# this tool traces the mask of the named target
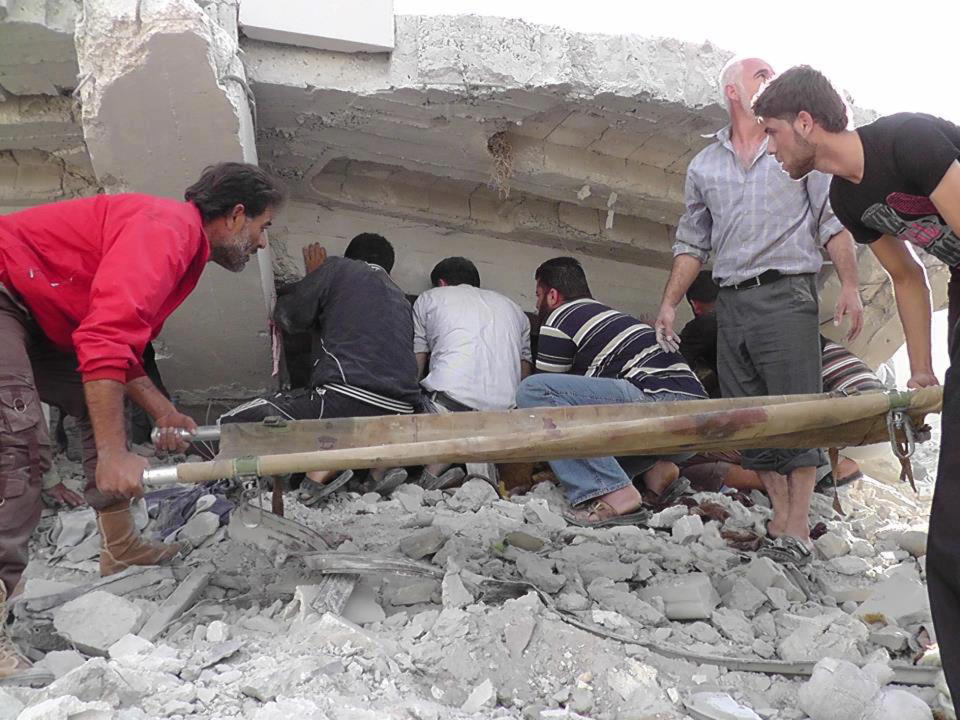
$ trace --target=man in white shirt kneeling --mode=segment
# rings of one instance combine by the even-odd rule
[[[438,413],[451,412],[507,410],[514,407],[518,384],[532,372],[529,320],[517,303],[494,291],[480,288],[479,272],[473,262],[463,257],[450,257],[439,262],[430,274],[433,288],[421,294],[414,305],[414,349],[429,411]],[[448,465],[432,465],[425,469],[421,484],[428,488],[449,487],[464,479],[458,467],[444,472]]]

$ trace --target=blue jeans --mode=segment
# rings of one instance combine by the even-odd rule
[[[519,385],[516,404],[521,408],[637,403],[686,400],[689,396],[670,393],[647,394],[627,380],[585,377],[576,375],[547,373],[530,376]],[[631,485],[633,478],[649,470],[661,459],[678,462],[688,459],[693,453],[671,456],[634,456],[555,460],[548,462],[556,477],[562,484],[568,500],[574,506]]]

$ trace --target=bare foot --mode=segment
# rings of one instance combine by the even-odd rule
[[[637,510],[642,504],[642,497],[640,492],[631,484],[592,500],[583,508],[570,513],[571,517],[583,522],[599,522],[610,517],[628,514]]]
[[[305,473],[306,479],[319,486],[324,485],[330,478],[334,476],[334,471],[313,471]]]
[[[643,480],[647,488],[659,497],[669,486],[679,478],[679,469],[677,465],[668,461],[660,460],[651,468],[643,474]]]
[[[838,483],[860,472],[860,468],[857,462],[844,456],[841,455],[836,469],[836,478]]]
[[[318,243],[312,243],[303,248],[303,256],[307,275],[322,266],[327,258],[327,254],[325,248]]]

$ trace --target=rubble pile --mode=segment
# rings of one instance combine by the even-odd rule
[[[924,582],[925,524],[930,486],[914,497],[908,488],[866,479],[841,491],[842,517],[827,496],[815,496],[812,521],[818,523],[815,560],[804,570],[777,564],[744,547],[763,533],[771,509],[762,494],[698,493],[654,515],[646,527],[583,528],[567,525],[560,490],[546,482],[525,495],[506,499],[480,478],[451,491],[428,491],[407,483],[387,497],[345,491],[310,509],[288,494],[285,519],[239,506],[221,528],[202,497],[181,536],[197,546],[180,566],[131,570],[99,580],[91,542],[83,510],[68,513],[41,535],[22,598],[17,602],[14,635],[57,679],[46,688],[0,688],[0,720],[191,718],[358,720],[381,718],[488,718],[637,720],[682,717],[844,720],[929,718],[943,709],[934,667],[898,677],[934,640]]]

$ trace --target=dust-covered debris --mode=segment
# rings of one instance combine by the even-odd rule
[[[749,507],[727,493],[702,493],[654,515],[649,527],[580,528],[566,525],[562,497],[556,487],[543,483],[524,496],[504,500],[482,479],[442,493],[404,484],[388,497],[342,492],[312,509],[288,495],[283,522],[240,507],[225,531],[206,523],[196,537],[200,546],[179,566],[93,588],[96,564],[70,561],[49,534],[39,536],[27,575],[28,600],[18,604],[14,635],[22,645],[36,649],[57,680],[44,689],[6,688],[0,692],[0,719],[22,705],[21,718],[217,718],[353,720],[378,717],[453,718],[664,718],[701,717],[799,720],[801,711],[818,720],[815,703],[830,694],[830,677],[858,666],[896,667],[923,653],[932,636],[924,584],[925,518],[929,489],[919,498],[868,479],[841,490],[845,516],[836,515],[829,500],[815,502],[811,521],[825,523],[812,564],[798,571],[730,545],[727,538],[759,537],[771,510],[754,496]],[[897,709],[899,720],[924,717],[920,711],[944,702],[936,687],[890,686],[888,676],[865,673],[862,701]],[[813,678],[745,672],[731,662],[821,662]],[[60,528],[89,528],[67,514]],[[361,576],[337,575],[348,565]]]

